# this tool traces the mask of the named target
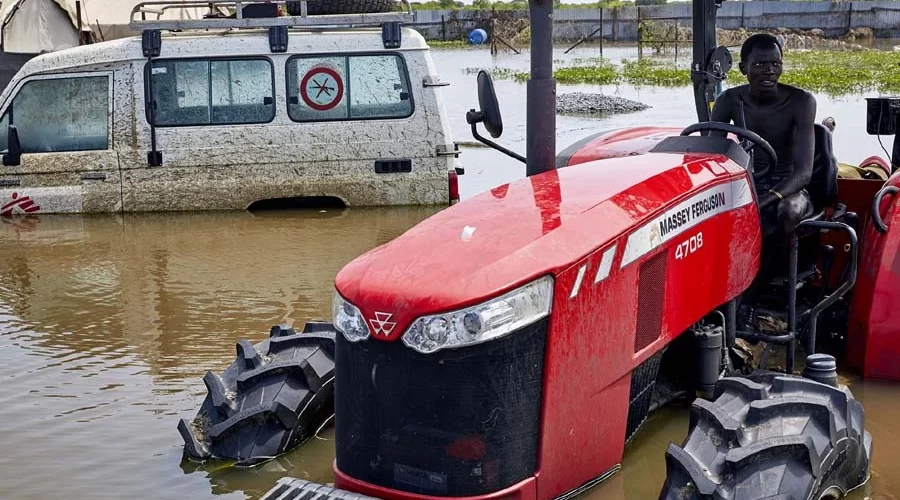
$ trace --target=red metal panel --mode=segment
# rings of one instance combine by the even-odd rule
[[[443,210],[386,244],[365,253],[344,267],[335,278],[336,288],[345,298],[359,307],[367,320],[375,318],[375,312],[391,314],[390,322],[397,323],[388,336],[377,336],[381,340],[396,341],[415,317],[456,309],[479,303],[546,274],[556,274],[632,227],[638,214],[667,202],[691,185],[684,162],[698,162],[705,157],[668,154],[651,154],[607,161],[594,162],[552,171],[504,185]],[[707,166],[696,166],[698,181],[724,174],[725,170],[713,161]],[[687,183],[681,189],[663,188],[667,181],[653,178],[663,174]],[[728,161],[723,156],[716,161]]]
[[[523,179],[443,210],[398,238],[352,261],[336,278],[337,289],[370,319],[375,311],[391,313],[397,326],[380,340],[396,341],[414,317],[473,305],[547,273],[557,278],[547,343],[536,498],[551,499],[603,474],[622,460],[631,370],[715,307],[735,296],[749,285],[758,268],[759,222],[746,171],[725,158],[700,155],[649,154],[610,161],[590,162]],[[667,252],[666,285],[661,337],[641,351],[634,353],[640,263]],[[356,491],[394,498],[420,497],[386,491],[345,478],[338,482]]]
[[[351,491],[377,498],[396,500],[443,500],[447,497],[429,496],[382,487],[354,479],[340,471],[334,461],[333,468],[335,479],[335,488]],[[536,483],[535,478],[531,477],[517,484],[503,490],[487,495],[464,497],[452,497],[456,500],[536,500]]]
[[[630,246],[645,226],[659,231],[659,218],[677,210],[686,200],[705,199],[706,193],[730,186],[732,181],[747,181],[743,171],[732,164],[730,168],[739,175],[709,175],[714,168],[710,164],[691,173],[687,168],[668,171],[614,199],[631,202],[627,210],[636,220],[634,228],[558,274],[547,348],[538,485],[538,499],[551,499],[601,475],[622,460],[627,420],[631,370],[688,328],[712,309],[728,301],[749,286],[757,271],[760,239],[759,221],[752,198],[749,204],[714,215],[676,236],[625,263]],[[667,271],[661,280],[666,283],[661,337],[636,354],[634,349],[637,326],[638,283],[641,264],[658,255],[667,255]],[[603,278],[603,260],[608,251],[614,254],[608,277]],[[689,244],[699,234],[703,234],[703,245]]]
[[[586,143],[573,154],[566,165],[570,166],[600,159],[614,158],[646,153],[665,137],[677,135],[681,132],[682,128],[678,127],[661,127],[646,126],[642,127],[631,127],[603,135]]]
[[[862,368],[863,376],[868,377],[900,380],[900,310],[897,306],[900,302],[900,199],[886,195],[879,208],[888,230],[887,234],[877,233],[869,217],[863,220],[866,229],[863,237],[864,243],[860,257],[858,278],[851,307],[851,316],[848,334],[848,359],[851,365]],[[900,187],[900,171],[891,177],[887,184]]]

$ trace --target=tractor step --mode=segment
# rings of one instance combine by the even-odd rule
[[[379,500],[377,498],[363,495],[348,491],[335,488],[304,480],[289,477],[285,477],[278,480],[275,486],[264,494],[259,500]]]

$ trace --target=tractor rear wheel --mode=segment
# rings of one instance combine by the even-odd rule
[[[692,406],[688,436],[680,447],[671,443],[666,453],[667,477],[659,499],[718,499],[745,500],[771,498],[798,500],[839,498],[868,481],[872,447],[871,435],[864,429],[864,409],[845,386],[837,388],[805,378],[761,371],[747,377],[722,378],[716,385],[714,400],[696,399]]]
[[[288,327],[278,326],[272,328],[269,338],[255,345],[246,340],[236,343],[237,359],[219,376],[210,371],[203,377],[208,393],[193,421],[181,419],[177,427],[184,441],[184,452],[190,458],[197,460],[209,458],[236,460],[239,465],[253,465],[277,456],[310,438],[334,413],[334,329],[329,323],[308,323],[301,334]]]

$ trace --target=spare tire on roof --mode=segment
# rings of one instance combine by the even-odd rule
[[[396,0],[307,0],[307,15],[314,15],[349,14],[391,12],[397,3]],[[290,15],[301,15],[301,1],[286,1],[287,10]]]

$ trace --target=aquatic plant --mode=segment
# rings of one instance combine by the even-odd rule
[[[863,93],[868,91],[891,92],[900,92],[900,52],[873,50],[851,51],[811,50],[787,52],[785,56],[785,68],[781,81],[813,92],[834,96]],[[675,87],[691,85],[689,69],[675,64],[673,60],[657,58],[643,58],[635,60],[622,60],[618,66],[603,58],[572,59],[556,69],[553,75],[559,84],[588,84],[605,85],[626,83],[635,86],[650,86]],[[526,82],[530,73],[501,67],[491,69],[494,78]],[[738,69],[738,54],[734,54],[734,64],[728,75],[727,84],[738,85],[746,81]]]

